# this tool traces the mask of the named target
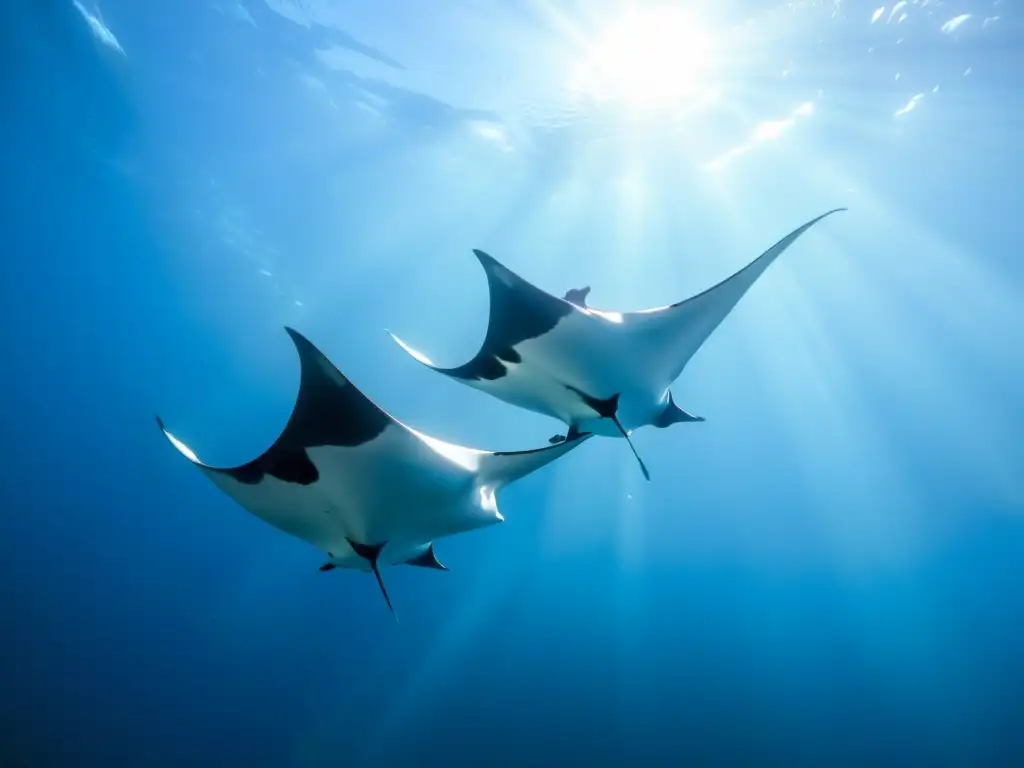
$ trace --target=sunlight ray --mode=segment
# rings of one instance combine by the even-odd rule
[[[869,221],[878,222],[867,230],[894,232],[889,254],[855,235],[845,238],[849,244],[863,243],[855,258],[840,260],[834,267],[846,273],[842,281],[845,286],[858,286],[863,296],[847,310],[857,315],[865,333],[844,335],[843,344],[853,344],[862,351],[863,359],[875,359],[876,365],[860,373],[901,394],[905,409],[916,414],[917,422],[971,445],[961,447],[976,472],[997,482],[1009,499],[1020,499],[1024,492],[1024,480],[1011,480],[1024,455],[1014,435],[1024,424],[1024,413],[998,414],[990,409],[996,400],[981,393],[989,386],[980,378],[981,370],[951,370],[942,357],[970,355],[977,361],[997,362],[1000,369],[1024,372],[1024,344],[1005,341],[1024,338],[1024,319],[1020,312],[1022,286],[1000,280],[982,258],[971,259],[935,237],[921,224],[876,202],[880,197],[869,191],[853,193],[851,203]],[[814,165],[822,183],[835,184],[849,176],[824,161]],[[925,327],[941,329],[948,341],[959,344],[940,351],[926,343]],[[919,397],[920,382],[928,382],[928,398]],[[867,329],[883,344],[870,344]],[[936,420],[933,409],[940,406],[942,417]]]
[[[803,446],[803,455],[808,456],[827,450],[832,456],[816,461],[822,470],[831,465],[833,471],[809,471],[805,481],[814,488],[825,516],[831,545],[839,555],[849,544],[867,541],[874,550],[888,549],[890,556],[900,557],[903,546],[912,549],[920,537],[914,523],[922,507],[900,466],[899,458],[888,449],[880,433],[881,422],[860,395],[861,383],[835,351],[837,346],[815,309],[821,302],[799,287],[799,279],[781,284],[777,291],[786,328],[792,329],[788,344],[770,333],[775,351],[786,349],[792,356],[773,356],[766,364],[766,378],[781,382],[798,378],[805,384],[779,392],[780,401],[787,401],[790,407],[787,423]],[[817,397],[822,407],[812,417],[806,402]],[[792,369],[796,359],[801,359],[804,369],[795,376]]]
[[[332,312],[339,312],[337,297],[354,288],[361,276],[378,269],[380,256],[387,253],[390,264],[400,265],[405,275],[402,280],[428,294],[446,280],[444,271],[436,269],[435,257],[424,250],[458,227],[466,233],[465,253],[470,253],[474,231],[477,237],[499,218],[515,197],[524,193],[525,175],[515,166],[509,166],[504,154],[484,147],[478,148],[476,162],[448,154],[461,140],[453,136],[448,143],[405,156],[375,170],[377,182],[361,191],[362,203],[367,212],[363,233],[355,239],[350,231],[338,230],[326,242],[349,243],[343,251],[328,250],[308,269],[309,283],[303,292],[308,306]],[[335,190],[341,208],[352,194],[353,181]],[[450,178],[459,177],[458,193],[451,194]],[[504,179],[502,184],[491,183],[494,174]],[[458,254],[444,253],[442,259],[458,258]],[[435,195],[434,188],[447,192]]]
[[[614,212],[614,246],[609,249],[610,268],[618,273],[617,279],[624,287],[625,296],[633,296],[645,281],[643,253],[647,250],[646,245],[651,233],[652,212],[648,210],[647,183],[637,160],[633,158],[624,173],[613,184],[615,201],[610,207]],[[607,309],[618,309],[614,305]]]
[[[620,498],[625,495],[618,481],[620,466],[624,457],[622,451],[624,447],[619,440],[596,438],[587,445],[596,449],[577,457],[575,472],[583,473],[589,480],[584,484],[573,482],[573,472],[556,473],[552,476],[543,510],[539,512],[544,518],[541,550],[545,557],[555,558],[583,551],[589,551],[614,538],[619,522],[614,512],[605,513],[608,498]],[[637,467],[629,466],[635,473]]]
[[[519,551],[495,545],[480,535],[476,543],[478,554],[474,559],[475,576],[466,598],[453,609],[451,617],[439,634],[437,642],[422,656],[422,663],[395,695],[393,706],[381,716],[370,744],[386,745],[390,735],[407,727],[407,720],[415,718],[425,699],[436,697],[451,680],[458,680],[458,675],[451,673],[459,668],[459,658],[464,654],[470,653],[483,625],[514,591],[522,591],[524,584],[532,581],[542,563],[526,562]],[[545,484],[556,489],[542,494],[545,503],[542,508],[523,509],[520,514],[538,515],[550,519],[581,506],[571,497],[578,495],[579,485],[572,479],[579,466],[551,465]],[[374,753],[373,758],[386,757]]]
[[[789,275],[775,274],[772,292],[746,297],[747,321],[736,320],[729,330],[719,329],[719,342],[735,345],[737,336],[743,336],[751,355],[743,360],[744,378],[766,394],[756,396],[770,399],[772,412],[762,414],[760,428],[773,431],[775,448],[796,458],[799,475],[792,478],[793,506],[805,508],[800,499],[809,494],[817,514],[807,521],[816,525],[835,562],[871,552],[877,555],[896,541],[901,548],[911,540],[901,520],[883,511],[878,503],[885,498],[887,510],[895,494],[906,495],[872,437],[852,380],[829,351],[833,346],[805,311],[795,312],[800,294]],[[756,546],[760,533],[756,527],[736,532],[740,538],[748,537],[747,546]],[[905,509],[911,501],[905,497],[902,505],[894,502],[894,507]]]
[[[714,67],[715,37],[702,26],[696,15],[671,6],[633,4],[625,6],[602,20],[597,31],[584,42],[584,51],[569,75],[568,88],[571,93],[595,103],[609,102],[621,105],[628,110],[664,110],[703,96],[708,89]]]

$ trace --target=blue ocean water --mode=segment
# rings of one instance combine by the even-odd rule
[[[93,765],[1010,765],[1024,756],[1024,557],[1024,296],[1021,122],[1024,29],[1018,6],[1005,1],[629,4],[607,0],[381,0],[182,0],[156,3],[13,0],[3,4],[0,138],[3,410],[0,534],[0,765]],[[210,463],[244,462],[275,439],[293,403],[299,371],[283,325],[304,332],[368,395],[407,424],[456,443],[503,451],[541,446],[560,425],[450,382],[416,364],[385,336],[388,327],[448,365],[470,358],[487,323],[487,286],[470,249],[483,248],[550,293],[590,284],[592,305],[627,310],[667,304],[716,284],[808,218],[840,205],[850,209],[809,231],[764,275],[672,387],[679,404],[708,421],[633,435],[653,477],[645,483],[623,441],[598,438],[503,492],[504,524],[437,542],[450,574],[394,567],[385,576],[403,622],[395,624],[368,574],[318,571],[324,555],[246,514],[167,446],[153,422],[156,412]]]

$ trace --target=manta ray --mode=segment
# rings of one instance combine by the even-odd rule
[[[568,432],[551,437],[552,444],[575,440],[583,433],[625,438],[648,481],[651,477],[629,437],[633,430],[649,424],[662,429],[677,423],[705,421],[677,406],[669,389],[693,356],[770,264],[813,225],[844,207],[817,216],[787,235],[749,264],[715,286],[673,305],[630,312],[603,311],[586,305],[590,286],[567,291],[562,297],[552,295],[530,283],[483,251],[473,250],[485,272],[489,288],[489,320],[482,346],[472,360],[452,369],[440,367],[389,330],[391,337],[412,357],[433,370],[511,404],[558,419],[568,426]]]
[[[437,539],[503,522],[495,497],[502,488],[558,459],[592,436],[585,433],[557,445],[512,452],[492,452],[455,445],[422,433],[396,420],[357,389],[312,343],[294,329],[286,328],[297,350],[300,364],[300,385],[292,412],[277,440],[257,458],[235,467],[216,467],[203,463],[188,446],[169,432],[158,415],[157,424],[173,446],[234,501],[263,521],[326,552],[327,558],[320,571],[342,568],[373,572],[390,612],[398,618],[381,575],[380,566],[401,564],[445,571],[433,548]]]

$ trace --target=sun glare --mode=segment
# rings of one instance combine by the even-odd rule
[[[654,108],[674,106],[705,95],[710,85],[708,81],[712,70],[714,45],[710,36],[690,14],[678,8],[633,9],[606,26],[605,30],[590,46],[574,75],[573,86],[576,90],[599,101],[617,101],[634,108]]]

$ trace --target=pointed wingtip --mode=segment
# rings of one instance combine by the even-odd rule
[[[343,373],[329,360],[321,349],[304,335],[287,324],[284,328],[291,340],[298,359],[300,374],[300,381],[304,383],[309,376],[315,377],[324,376],[336,383],[348,382]],[[300,383],[300,392],[302,387],[308,385]]]
[[[292,327],[285,325],[284,329],[291,339],[297,350],[301,356],[312,352],[321,355],[323,354],[316,345],[303,334]]]
[[[317,349],[303,334],[291,327],[286,325],[284,329],[291,339],[300,358],[300,363],[304,363],[307,356],[310,352]]]
[[[409,355],[418,362],[428,367],[436,370],[440,370],[428,356],[412,347],[397,335],[389,330],[385,329],[391,339]]]
[[[505,268],[495,258],[485,251],[478,249],[473,249],[474,254],[480,263],[485,272],[489,275],[499,272]]]
[[[155,415],[156,422],[166,440],[183,456],[196,465],[204,466],[198,456],[184,443],[172,434],[166,427],[161,417],[157,415]]]

